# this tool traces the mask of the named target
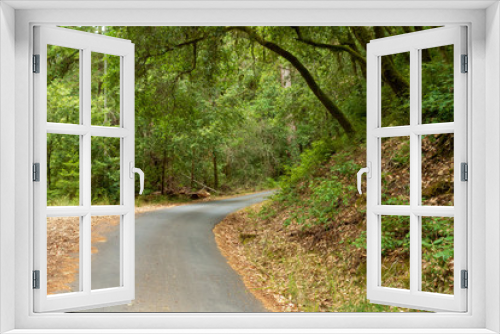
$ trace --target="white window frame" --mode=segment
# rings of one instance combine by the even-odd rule
[[[85,309],[92,305],[97,306],[128,303],[135,298],[135,206],[134,181],[135,147],[135,126],[134,93],[135,72],[134,45],[128,40],[98,35],[69,29],[37,26],[34,29],[34,52],[40,56],[39,73],[33,75],[34,91],[34,161],[40,164],[40,181],[33,184],[34,216],[34,269],[39,271],[40,280],[39,289],[34,290],[34,311],[39,312]],[[47,217],[79,217],[80,222],[79,277],[80,286],[77,292],[47,295]],[[78,124],[52,123],[47,121],[47,53],[48,45],[55,45],[79,50],[80,103]],[[80,206],[47,206],[47,137],[49,133],[79,136]],[[117,56],[120,62],[120,127],[98,126],[91,123],[91,72],[91,56],[93,52]],[[120,216],[119,286],[93,290],[91,268],[91,217],[111,215]],[[93,138],[118,138],[120,142],[120,165],[118,166],[120,175],[120,203],[116,205],[91,205],[91,142]]]
[[[1,302],[0,309],[1,331],[16,329],[13,333],[31,333],[44,331],[67,333],[82,329],[95,333],[113,329],[126,329],[130,333],[143,333],[157,328],[159,332],[182,332],[178,328],[216,329],[211,332],[236,332],[235,328],[254,328],[253,332],[292,332],[283,328],[301,328],[294,332],[415,333],[411,328],[419,328],[421,333],[492,333],[500,331],[500,265],[499,261],[500,179],[498,168],[500,161],[499,109],[500,105],[500,13],[497,2],[453,1],[420,2],[416,1],[393,2],[371,1],[368,9],[363,1],[321,3],[300,1],[294,2],[242,3],[222,5],[232,8],[221,9],[221,3],[207,1],[202,5],[211,9],[200,9],[201,3],[151,2],[137,3],[125,1],[117,2],[30,2],[4,1],[0,6],[0,72],[0,120],[5,121],[0,126],[0,205],[1,212],[0,285]],[[36,24],[87,25],[276,25],[423,25],[464,24],[469,27],[469,53],[470,58],[468,131],[471,135],[468,144],[470,157],[469,216],[468,244],[470,283],[468,291],[469,311],[465,313],[407,314],[143,314],[33,314],[31,282],[32,258],[32,185],[30,177],[32,150],[32,105],[28,98],[32,95],[30,70],[32,37],[32,27]],[[15,186],[15,219],[9,208],[7,198],[13,189],[5,189],[4,184]],[[1,132],[6,125],[15,126],[15,148],[8,141],[9,131]],[[8,180],[13,176],[5,174],[13,169],[7,158],[15,158],[15,184]],[[15,75],[10,67],[14,65],[12,35],[15,30]],[[14,10],[8,6],[33,8],[15,11],[15,24],[12,18]],[[120,7],[139,7],[151,9],[124,9]],[[81,9],[86,6],[90,8],[100,5],[101,9]],[[15,105],[15,118],[11,111]],[[111,10],[102,10],[106,5]]]
[[[466,234],[467,202],[467,182],[461,181],[460,168],[456,169],[454,175],[454,206],[426,206],[421,203],[422,172],[421,151],[421,135],[455,133],[453,158],[456,166],[467,162],[467,136],[466,125],[467,103],[467,73],[462,73],[461,55],[467,54],[466,27],[458,25],[433,29],[374,40],[367,45],[367,162],[371,176],[367,180],[367,295],[369,302],[428,310],[455,311],[462,312],[467,310],[467,290],[461,287],[461,270],[467,270]],[[422,291],[422,241],[421,218],[426,217],[453,217],[454,245],[454,294],[442,294]],[[422,82],[421,50],[447,45],[453,45],[454,103],[454,122],[427,124],[422,123]],[[410,285],[408,290],[384,287],[381,280],[382,266],[381,246],[382,220],[384,216],[404,216],[409,218],[409,242]],[[381,57],[388,55],[400,54],[408,51],[410,60],[409,69],[410,74],[409,125],[382,127],[382,76]],[[409,205],[382,205],[381,146],[383,138],[400,138],[408,136],[410,149],[409,158],[410,163],[409,198]]]

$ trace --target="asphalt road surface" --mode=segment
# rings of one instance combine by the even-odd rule
[[[213,231],[214,226],[230,213],[265,200],[272,192],[261,193],[210,202],[205,202],[163,209],[139,215],[136,219],[136,298],[131,304],[106,307],[85,311],[96,312],[266,312],[265,308],[246,288],[240,276],[228,265],[226,260],[217,247]],[[107,235],[107,241],[97,244],[98,252],[92,258],[92,289],[117,286],[119,269],[119,227]]]

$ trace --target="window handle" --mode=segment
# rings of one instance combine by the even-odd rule
[[[135,173],[139,174],[140,180],[140,190],[139,194],[142,194],[144,189],[144,173],[141,169],[137,168],[135,168],[133,163],[132,160],[129,164],[129,175],[131,179],[134,179]]]
[[[357,187],[359,194],[362,194],[361,185],[361,178],[363,173],[367,173],[367,178],[370,179],[371,177],[371,162],[367,162],[367,167],[363,168],[360,169],[357,174]]]

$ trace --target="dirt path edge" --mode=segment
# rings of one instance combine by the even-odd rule
[[[264,285],[263,273],[248,259],[245,253],[245,249],[243,244],[240,240],[239,226],[246,224],[250,218],[248,214],[250,210],[257,211],[262,207],[263,203],[259,203],[251,206],[228,215],[228,216],[214,227],[213,231],[215,236],[215,240],[222,255],[227,259],[227,263],[240,275],[246,287],[256,298],[262,302],[265,308],[271,312],[289,312],[294,309],[294,305],[289,303],[283,296],[274,293]]]

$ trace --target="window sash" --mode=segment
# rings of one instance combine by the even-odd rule
[[[129,162],[134,162],[134,45],[129,41],[66,29],[40,26],[35,28],[34,53],[40,54],[40,73],[33,74],[34,86],[34,161],[40,163],[40,182],[34,183],[34,261],[33,270],[40,270],[40,289],[33,290],[35,312],[66,311],[87,308],[93,308],[112,303],[127,302],[134,299],[135,290],[134,255],[134,225],[135,219],[134,180],[129,177]],[[80,90],[80,124],[47,123],[47,45],[55,45],[80,50]],[[74,216],[80,217],[80,259],[79,264],[80,288],[78,292],[47,295],[47,217],[63,217]],[[80,162],[79,167],[80,206],[47,207],[47,137],[49,133],[74,135],[79,137]],[[91,218],[99,215],[120,215],[120,282],[120,286],[106,289],[92,290],[91,285]],[[91,126],[91,52],[98,52],[120,56],[120,127]],[[91,206],[91,141],[93,137],[109,137],[120,138],[120,205]]]
[[[466,312],[467,308],[467,290],[460,287],[461,270],[467,270],[467,182],[460,182],[460,173],[455,169],[454,179],[455,207],[435,207],[419,205],[421,194],[421,149],[420,136],[427,134],[454,133],[454,163],[456,167],[462,162],[467,162],[466,84],[467,76],[461,73],[461,54],[467,54],[465,39],[466,33],[465,27],[454,27],[438,28],[371,41],[367,47],[367,160],[372,166],[372,177],[367,180],[367,298],[374,303],[429,310]],[[454,44],[454,123],[420,124],[421,92],[421,71],[420,50]],[[454,217],[454,296],[421,291],[421,268],[422,258],[420,221],[422,216],[435,216]],[[381,217],[385,214],[410,216],[410,290],[381,287],[381,237],[382,231]],[[381,127],[381,56],[410,51],[410,122],[409,126],[389,127]],[[410,136],[410,206],[397,206],[381,205],[381,137]]]

